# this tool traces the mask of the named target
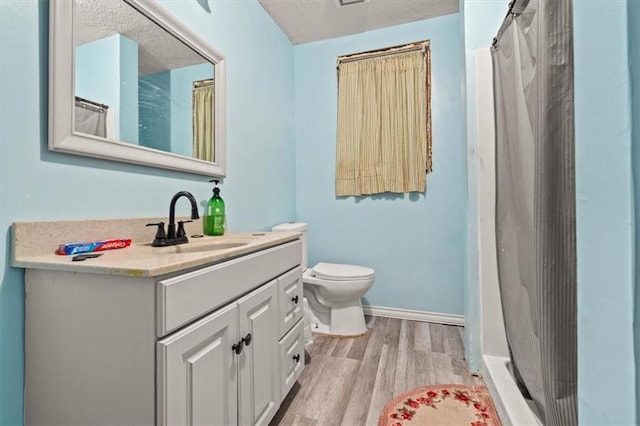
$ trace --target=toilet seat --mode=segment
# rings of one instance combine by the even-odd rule
[[[375,271],[372,269],[367,267],[345,264],[340,264],[321,262],[312,268],[311,275],[319,279],[331,281],[344,281],[367,280],[374,277]]]

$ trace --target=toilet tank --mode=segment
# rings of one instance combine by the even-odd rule
[[[272,229],[273,232],[301,232],[302,234],[300,239],[302,244],[302,261],[301,265],[303,269],[303,271],[307,269],[308,258],[307,247],[307,223],[295,222],[290,222],[274,226]]]

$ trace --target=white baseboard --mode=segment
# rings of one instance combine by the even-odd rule
[[[460,315],[440,313],[436,313],[421,311],[383,307],[367,305],[363,305],[364,314],[373,316],[426,322],[450,325],[464,326],[464,316]]]

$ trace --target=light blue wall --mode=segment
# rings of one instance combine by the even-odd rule
[[[80,45],[75,48],[76,71],[75,82],[75,95],[88,100],[104,104],[119,115],[120,108],[119,71],[119,60],[115,60],[119,55],[119,35],[110,37]],[[117,126],[120,120],[116,120],[115,136],[119,138],[120,132]],[[100,80],[100,84],[95,83]]]
[[[124,36],[115,35],[110,37],[79,45],[75,48],[76,62],[75,94],[80,97],[107,105],[115,112],[115,138],[132,143],[138,143],[138,47],[136,43]]]
[[[588,0],[574,0],[574,56],[576,155],[578,297],[578,411],[581,424],[604,425],[636,425],[636,369],[634,359],[634,238],[633,234],[634,206],[631,161],[630,89],[628,55],[627,0],[596,2]]]
[[[2,234],[0,251],[0,425],[11,425],[23,423],[23,325],[24,308],[23,271],[9,266],[9,235],[11,222],[21,220],[60,219],[168,215],[170,197],[179,190],[190,190],[203,205],[212,192],[206,177],[48,152],[47,147],[47,128],[48,2],[35,0],[1,0],[0,5],[0,202],[0,227]],[[228,120],[228,177],[222,186],[222,194],[226,202],[230,230],[266,230],[277,223],[289,220],[295,216],[295,187],[293,113],[293,46],[256,1],[226,2],[198,0],[181,2],[162,2],[182,20],[226,55],[228,62],[227,102]],[[186,215],[188,205],[177,205]]]
[[[468,270],[467,283],[465,294],[465,357],[468,367],[472,371],[477,371],[481,368],[480,325],[479,263],[478,240],[478,187],[477,183],[478,171],[478,148],[476,132],[476,80],[475,53],[477,49],[489,47],[498,30],[506,13],[507,6],[504,0],[461,0],[461,10],[463,10],[465,58],[466,126],[466,153],[468,176],[468,209],[467,216],[468,238]]]
[[[462,86],[463,73],[461,28],[459,14],[454,14],[429,20],[348,36],[295,46],[296,195],[297,220],[309,223],[309,256],[310,266],[319,261],[340,262],[370,266],[376,270],[375,282],[365,299],[370,305],[453,314],[463,314],[463,297],[466,265],[466,172]],[[433,173],[427,175],[427,194],[381,195],[335,199],[335,154],[337,102],[336,77],[336,57],[343,55],[426,39],[431,39],[432,69]]]
[[[628,39],[632,101],[632,165],[634,181],[635,213],[635,255],[633,259],[635,274],[635,314],[634,329],[635,351],[636,377],[636,419],[640,418],[640,375],[637,367],[640,363],[640,317],[640,263],[640,42],[640,1],[628,1]]]

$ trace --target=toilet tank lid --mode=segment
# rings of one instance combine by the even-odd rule
[[[297,222],[289,222],[283,224],[277,225],[272,228],[272,231],[277,232],[303,232],[307,230],[307,223]]]
[[[373,269],[367,267],[354,265],[329,263],[320,262],[312,268],[317,278],[338,281],[342,281],[371,278],[375,272]]]

